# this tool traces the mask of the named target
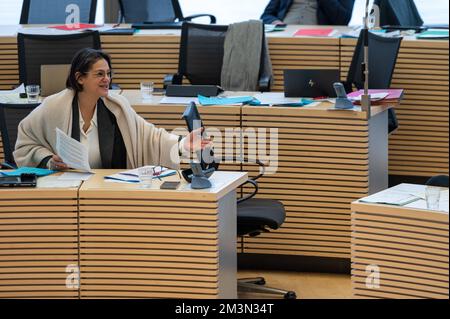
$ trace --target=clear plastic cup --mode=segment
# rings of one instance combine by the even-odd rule
[[[426,186],[425,191],[425,196],[427,205],[427,209],[432,210],[439,210],[439,206],[440,194],[441,189],[440,187],[432,186]]]
[[[27,98],[29,103],[37,103],[39,100],[40,90],[40,86],[38,85],[28,85],[26,86],[26,90]]]
[[[140,88],[142,99],[147,100],[145,99],[150,99],[152,98],[152,94],[154,90],[154,83],[152,82],[141,82],[140,84]]]
[[[152,186],[152,182],[154,174],[154,168],[151,166],[144,166],[138,168],[138,173],[140,184],[140,188],[151,188]]]

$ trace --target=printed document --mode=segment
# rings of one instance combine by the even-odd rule
[[[60,156],[64,163],[65,163],[71,168],[89,172],[91,172],[91,170],[88,159],[88,149],[82,144],[74,139],[70,137],[58,128],[56,128],[56,151],[58,156]]]

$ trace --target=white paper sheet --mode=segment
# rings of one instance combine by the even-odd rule
[[[89,179],[94,174],[87,172],[66,172],[59,176],[58,175],[58,180],[75,181],[85,181]]]
[[[189,104],[190,102],[194,102],[199,105],[198,98],[194,97],[168,97],[166,96],[161,99],[160,104]]]
[[[57,154],[69,167],[83,171],[91,172],[91,170],[88,159],[88,149],[82,144],[74,139],[70,137],[58,128],[56,128],[56,148]]]

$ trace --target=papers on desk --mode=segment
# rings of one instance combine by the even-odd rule
[[[242,105],[250,102],[254,100],[255,99],[251,96],[233,97],[206,97],[198,94],[198,98],[199,104],[206,106],[217,105]]]
[[[83,171],[91,172],[88,157],[88,149],[82,144],[74,139],[70,137],[58,128],[56,128],[56,150],[57,154],[69,167]]]
[[[25,98],[20,98],[20,93],[25,93],[25,89],[24,84],[21,84],[20,86],[14,89],[10,90],[0,90],[0,103],[15,104],[21,104],[28,103],[28,100]]]
[[[56,172],[52,170],[39,168],[31,167],[21,167],[17,169],[10,171],[0,171],[0,175],[12,177],[18,177],[22,175],[20,174],[33,174],[39,177],[50,175]]]
[[[121,182],[133,183],[137,183],[140,182],[138,172],[138,168],[130,170],[129,170],[103,177],[107,180]],[[154,168],[154,174],[153,178],[161,178],[172,175],[176,174],[176,171],[164,167],[158,166],[149,166]]]
[[[360,202],[369,203],[374,203],[391,205],[402,206],[411,203],[420,199],[420,197],[405,192],[397,191],[392,189],[388,189],[378,193],[368,196],[359,200]]]
[[[58,175],[58,180],[63,181],[84,181],[88,180],[92,175],[93,177],[93,173],[87,172],[66,172],[59,176]]]

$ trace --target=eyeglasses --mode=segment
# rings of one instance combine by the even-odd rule
[[[103,79],[107,76],[111,79],[114,74],[113,70],[110,70],[106,72],[102,70],[98,70],[100,71],[95,71],[85,72],[88,73],[92,73],[95,78]]]

